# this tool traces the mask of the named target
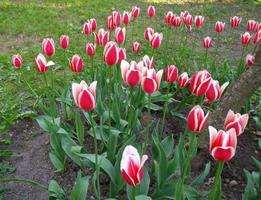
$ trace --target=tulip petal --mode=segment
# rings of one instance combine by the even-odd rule
[[[215,160],[228,161],[235,155],[235,149],[232,147],[215,147],[212,151],[211,153]]]
[[[96,97],[96,91],[97,81],[93,81],[90,85],[89,88],[90,93],[91,92],[95,99]]]
[[[78,101],[79,107],[85,110],[86,111],[88,111],[94,108],[95,106],[95,99],[91,92],[87,90],[82,90],[84,91],[81,91],[78,97]]]

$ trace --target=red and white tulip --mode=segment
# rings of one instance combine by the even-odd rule
[[[207,91],[210,85],[212,78],[211,79],[211,74],[206,70],[200,70],[202,71],[195,72],[192,77],[190,82],[190,86],[189,88],[191,93],[197,95],[195,96],[200,96],[204,95]]]
[[[150,69],[154,67],[154,63],[153,58],[152,56],[150,59],[148,55],[144,55],[146,56],[143,56],[141,60],[143,61],[144,68],[145,67],[148,69]]]
[[[245,63],[247,66],[252,66],[255,62],[255,56],[254,56],[250,54],[249,54],[246,56]]]
[[[12,64],[15,68],[19,68],[22,67],[23,61],[22,56],[20,54],[16,54],[12,56]]]
[[[121,62],[121,72],[123,81],[128,85],[132,86],[136,86],[140,83],[142,76],[142,74],[143,64],[141,60],[138,64],[134,61],[131,61],[130,65],[127,61],[123,60]]]
[[[86,54],[90,57],[91,57],[95,56],[96,52],[96,44],[91,43],[87,42],[89,43],[86,43]]]
[[[35,67],[37,71],[42,72],[46,72],[48,69],[48,67],[54,65],[54,62],[51,61],[47,62],[47,61],[43,54],[38,54],[38,55],[35,59]]]
[[[120,26],[122,21],[120,12],[116,11],[113,11],[112,14],[113,23],[115,28]]]
[[[182,20],[180,17],[181,16],[175,16],[172,18],[171,25],[175,27],[176,27],[176,28],[181,26]]]
[[[116,27],[114,24],[113,17],[112,15],[111,15],[107,17],[107,29],[110,31],[114,30]]]
[[[187,72],[183,72],[178,78],[178,85],[180,88],[184,88],[188,85],[190,80],[189,79],[188,73]]]
[[[108,43],[109,37],[109,33],[103,29],[99,29],[98,33],[96,33],[98,34],[94,33],[97,45],[100,46],[104,46]]]
[[[118,63],[119,55],[119,51],[116,43],[111,41],[106,44],[104,49],[103,56],[105,64],[109,65],[107,66],[112,66]]]
[[[225,25],[225,22],[217,21],[215,25],[215,30],[217,33],[221,33],[224,29]]]
[[[203,47],[207,49],[212,47],[213,46],[213,42],[211,37],[208,36],[204,38],[203,41]]]
[[[261,30],[258,30],[252,37],[253,44],[255,45],[259,45],[261,42]]]
[[[144,32],[144,36],[145,40],[149,40],[149,35],[153,35],[155,31],[154,30],[154,29],[149,27],[147,28],[146,28]]]
[[[133,18],[135,18],[139,17],[140,12],[140,8],[136,6],[133,6],[132,9],[132,14]]]
[[[126,58],[126,49],[124,48],[118,48],[118,54],[119,54],[118,58],[118,62],[116,63],[120,64],[122,60],[125,60]]]
[[[52,57],[55,53],[55,44],[53,39],[51,38],[45,38],[44,40],[43,38],[42,47],[42,52],[47,56]]]
[[[123,44],[125,40],[126,28],[124,27],[125,28],[117,27],[115,31],[115,41],[119,44]]]
[[[126,26],[130,23],[131,19],[132,13],[130,13],[126,11],[124,11],[122,17],[123,18],[123,22]]]
[[[154,16],[156,11],[154,6],[150,5],[147,10],[147,14],[149,17],[153,17]]]
[[[141,46],[139,42],[135,41],[136,42],[133,42],[132,48],[133,52],[138,53],[140,52],[141,48]]]
[[[244,46],[249,44],[251,40],[251,36],[249,32],[245,32],[245,33],[241,35],[241,44],[244,45]]]
[[[204,129],[206,125],[208,118],[209,114],[209,110],[205,116],[203,109],[198,105],[197,105],[192,108],[192,109],[189,113],[187,119],[187,126],[190,131],[195,132],[202,132]]]
[[[253,32],[256,31],[257,25],[258,27],[258,22],[254,20],[248,20],[247,24],[246,27],[247,25],[247,29],[249,32]]]
[[[204,21],[204,17],[202,16],[195,16],[194,21],[194,23],[197,28],[201,27]]]
[[[92,24],[88,21],[89,22],[85,22],[83,26],[83,30],[84,34],[88,36],[89,35],[92,33]]]
[[[171,25],[172,20],[174,16],[174,15],[172,11],[168,11],[166,15],[165,14],[164,19],[166,23],[166,24]]]
[[[237,16],[233,16],[235,17],[231,17],[230,20],[230,24],[232,28],[235,28],[239,26],[241,22],[242,18]]]
[[[83,61],[81,57],[79,55],[75,54],[75,56],[74,54],[70,62],[70,67],[72,72],[74,72],[78,73],[82,71],[83,67]]]
[[[209,87],[206,93],[206,99],[208,104],[212,103],[212,102],[217,100],[220,99],[223,93],[227,86],[228,86],[229,82],[224,83],[220,88],[220,86],[218,81],[212,79],[210,83]]]
[[[97,26],[97,22],[95,18],[91,18],[93,19],[90,19],[91,29],[92,27],[92,32],[94,32],[96,30]]]
[[[163,38],[163,34],[161,33],[157,33],[157,32],[151,35],[150,33],[149,36],[150,46],[152,46],[154,48],[159,48],[161,45]]]
[[[160,70],[156,73],[155,69],[151,68],[152,69],[142,68],[144,69],[143,74],[142,80],[141,81],[141,85],[144,92],[147,93],[151,94],[159,90],[161,79],[161,78],[163,74],[163,70]]]
[[[167,66],[165,70],[165,75],[164,77],[166,82],[172,83],[176,81],[178,77],[178,68],[174,65],[169,65],[171,66]]]
[[[64,49],[67,49],[69,45],[69,36],[65,35],[62,35],[60,38],[59,43],[60,41],[60,47]]]

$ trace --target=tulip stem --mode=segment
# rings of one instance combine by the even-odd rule
[[[64,79],[66,88],[67,88],[67,84],[68,86],[67,81],[66,67],[66,50],[64,50],[64,57],[65,61],[64,66]]]
[[[132,188],[132,200],[136,200],[136,187],[134,185]]]
[[[205,68],[207,68],[207,64],[208,52],[208,48],[206,48],[205,57],[205,66],[206,64]]]
[[[130,104],[128,108],[128,112],[126,113],[129,113],[128,124],[127,132],[129,135],[129,132],[132,126],[131,122],[132,122],[133,113],[134,107],[132,110],[132,107],[134,103],[134,97],[133,90],[133,86],[130,86]]]
[[[213,186],[211,191],[209,195],[209,200],[221,200],[222,195],[221,186],[222,182],[221,184],[221,174],[224,166],[224,162],[222,161],[218,161],[216,166],[216,170]]]
[[[109,139],[108,144],[109,142],[108,148],[111,149],[113,148],[110,148],[110,144],[112,141],[111,125],[111,107],[112,109],[111,103],[112,87],[113,87],[112,80],[113,80],[112,75],[112,66],[108,66],[109,68],[109,82],[108,87],[109,85],[108,94],[108,100],[109,100],[108,104],[109,112],[108,110],[109,114],[108,112],[109,120],[108,118],[109,122]],[[113,160],[114,152],[113,152],[110,150],[109,149],[108,157],[111,162]]]
[[[148,110],[147,121],[146,134],[145,143],[143,151],[143,155],[145,153],[148,145],[149,135],[149,130],[151,118],[151,94],[149,94],[148,101]]]
[[[95,76],[94,71],[95,73],[94,64],[94,59],[95,58],[91,57],[91,66],[92,64],[91,69],[91,73],[92,79],[93,81],[95,77],[93,76]]]
[[[168,88],[165,101],[163,112],[162,127],[161,131],[162,129],[162,135],[164,131],[164,129],[165,121],[167,109],[169,97],[168,96],[170,92],[170,88],[172,87],[172,83],[170,83],[168,87]]]

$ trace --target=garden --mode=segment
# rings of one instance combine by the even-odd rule
[[[261,4],[259,0],[229,0],[225,1],[203,0],[133,0],[129,1],[51,0],[40,1],[32,0],[22,0],[12,1],[2,0],[0,4],[0,184],[0,200],[46,200],[164,200],[168,199],[183,200],[198,200],[202,199],[215,200],[254,200],[261,199]]]

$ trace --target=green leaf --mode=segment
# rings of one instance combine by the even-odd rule
[[[257,198],[257,193],[255,187],[254,180],[250,172],[244,169],[245,176],[247,177],[247,184],[245,190],[245,191],[242,196],[242,200],[256,200]]]
[[[64,200],[66,199],[65,194],[65,192],[63,190],[55,180],[51,180],[48,187],[49,200]]]
[[[201,200],[203,196],[207,195],[205,194],[207,193],[201,193],[197,190],[190,186],[186,185],[183,186],[185,195],[186,196],[188,200]]]
[[[135,200],[152,200],[151,197],[144,195],[139,195],[135,197]]]
[[[56,172],[64,171],[64,167],[65,167],[62,159],[62,161],[53,153],[55,152],[50,152],[49,155],[50,159],[52,163],[56,169]]]
[[[165,138],[163,138],[165,139],[161,141],[161,143],[165,152],[168,158],[173,152],[174,146],[174,142],[172,134],[171,136],[169,136]]]
[[[76,182],[72,190],[70,200],[85,200],[87,195],[88,188],[89,182],[89,178],[87,176],[83,177],[81,176],[81,172],[78,172],[78,176],[77,177]]]
[[[143,178],[141,182],[137,187],[137,194],[147,195],[149,190],[150,181],[150,177],[147,169],[145,168],[147,167],[143,167],[144,173],[144,174]]]
[[[211,165],[209,161],[206,165],[204,170],[199,176],[195,178],[191,184],[191,186],[198,186],[203,183],[204,179],[206,178],[209,173]]]
[[[77,112],[76,116],[75,116],[76,132],[77,138],[80,144],[82,145],[84,140],[84,126],[81,120],[81,116],[80,113]]]

